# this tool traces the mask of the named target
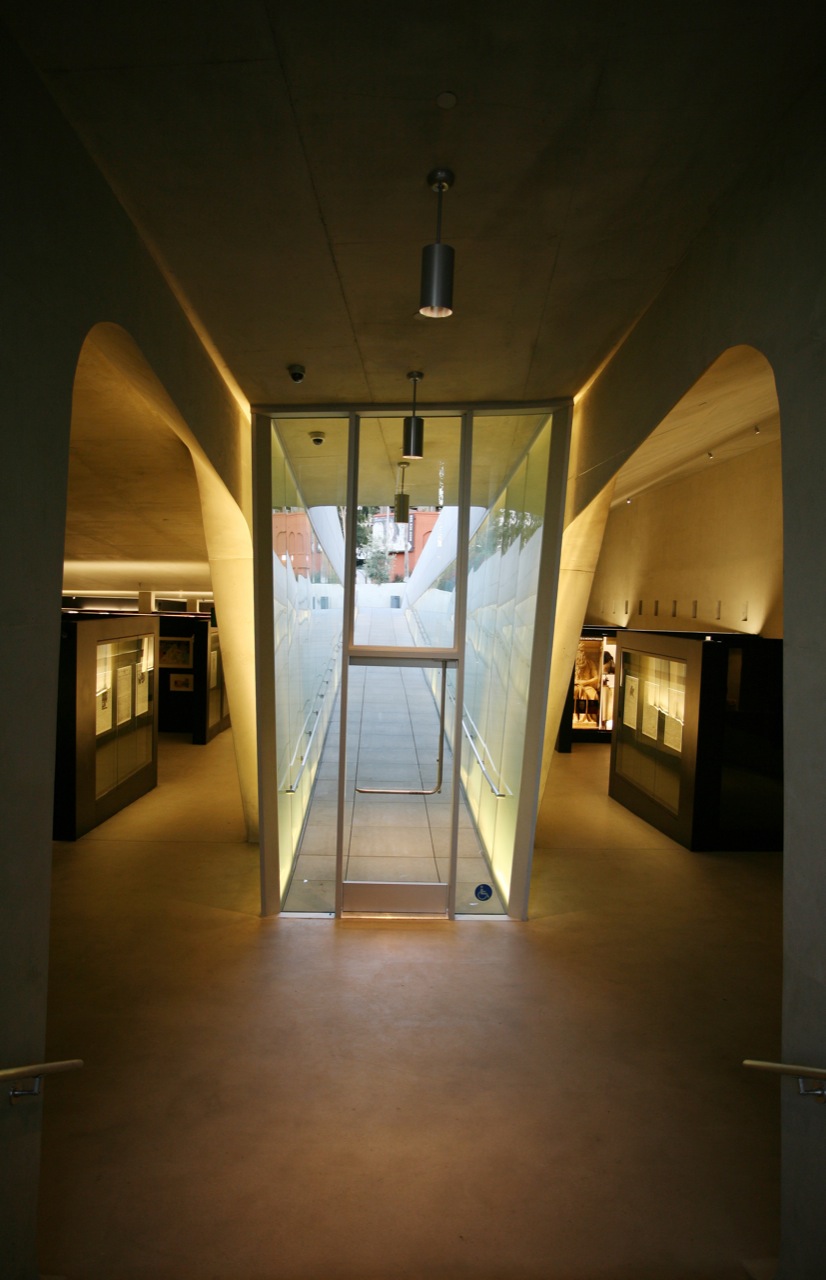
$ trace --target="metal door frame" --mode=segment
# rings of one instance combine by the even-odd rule
[[[346,527],[345,534],[344,641],[340,695],[340,748],[337,810],[335,915],[338,919],[347,914],[442,915],[452,920],[455,916],[459,805],[461,789],[461,716],[464,698],[464,658],[466,618],[471,459],[472,412],[468,407],[448,415],[460,417],[459,467],[454,642],[450,649],[438,648],[364,646],[354,644],[356,577],[356,525],[358,500],[359,436],[362,418],[404,416],[371,408],[364,411],[352,410],[349,416],[349,436]],[[349,702],[349,668],[355,665],[370,666],[453,667],[456,673],[453,736],[453,756],[448,881],[424,884],[392,882],[347,882],[344,877],[344,823],[346,793],[347,717]],[[347,888],[355,883],[359,890]]]
[[[526,919],[543,740],[563,528],[573,403],[569,396],[525,401],[444,403],[420,406],[420,412],[433,417],[460,417],[462,421],[459,486],[457,577],[463,588],[457,595],[455,650],[428,652],[456,659],[456,703],[460,716],[464,700],[464,657],[468,568],[472,422],[476,416],[539,412],[553,418],[540,577],[531,665],[536,677],[535,694],[528,708],[511,890],[506,910],[512,918]],[[342,664],[342,697],[347,683],[352,647],[355,570],[355,505],[350,487],[357,484],[357,422],[362,417],[401,417],[408,412],[407,404],[298,404],[253,405],[253,516],[256,631],[255,652],[259,774],[261,913],[266,916],[280,911],[277,797],[270,783],[275,771],[275,690],[272,667],[273,635],[272,607],[270,431],[277,418],[331,418],[349,421],[347,536],[345,548],[351,612],[343,627],[348,641]],[[450,893],[446,915],[455,916],[456,853],[458,830],[458,798],[461,787],[462,730],[460,717],[458,734],[454,730]],[[337,887],[342,882],[338,869],[343,847],[343,772],[340,768],[337,825]],[[402,650],[395,650],[392,657],[396,662]],[[337,899],[336,914],[341,915],[341,904]]]

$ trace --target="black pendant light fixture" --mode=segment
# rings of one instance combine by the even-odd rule
[[[394,496],[394,520],[396,524],[407,524],[409,517],[409,494],[404,492],[404,482],[405,470],[409,465],[409,461],[401,461],[399,464],[399,477],[398,490]]]
[[[423,457],[424,419],[416,414],[416,390],[418,381],[422,379],[424,375],[421,371],[411,371],[406,375],[413,383],[412,414],[403,418],[403,442],[402,455],[404,459],[419,459]]]
[[[437,211],[436,242],[423,247],[422,256],[421,287],[419,311],[422,315],[433,318],[445,318],[453,313],[453,287],[454,251],[452,247],[441,242],[442,199],[444,192],[450,189],[454,181],[454,173],[447,169],[435,169],[427,176],[427,183],[437,193],[438,203]]]

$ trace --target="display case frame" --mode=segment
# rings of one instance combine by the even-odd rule
[[[618,628],[584,625],[581,631],[576,656],[556,741],[556,751],[569,754],[574,743],[600,742],[607,743],[611,740],[614,704],[616,699],[615,670],[607,668],[606,655],[611,656],[611,668],[615,667],[615,640]],[[596,663],[594,690],[596,697],[583,697],[582,681],[578,680],[581,655],[587,655],[589,649],[593,650]],[[585,692],[592,682],[590,678],[585,683]],[[606,706],[606,697],[610,697],[611,709]]]
[[[156,615],[131,613],[104,615],[67,612],[62,615],[56,746],[53,831],[56,839],[75,840],[157,785],[158,698],[157,685],[158,620]]]
[[[782,848],[783,814],[782,719],[782,641],[729,633],[708,634],[617,631],[615,724],[612,736],[609,795],[685,847],[696,850]]]
[[[187,734],[194,745],[204,745],[230,725],[230,718],[225,686],[219,633],[209,613],[160,614],[160,657],[158,676],[159,729],[161,733]]]

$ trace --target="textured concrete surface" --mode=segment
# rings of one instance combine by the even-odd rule
[[[777,1256],[777,1082],[742,1071],[743,1056],[774,1057],[779,1047],[780,859],[769,855],[696,855],[680,849],[608,799],[606,749],[589,745],[555,761],[540,823],[530,919],[527,923],[350,924],[257,916],[257,851],[241,842],[243,827],[228,733],[205,748],[163,743],[160,788],[76,844],[55,850],[49,1055],[84,1057],[85,1071],[47,1083],[40,1230],[41,1267],[76,1280],[505,1280],[743,1280],[745,1260]]]

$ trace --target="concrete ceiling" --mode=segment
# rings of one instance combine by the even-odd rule
[[[0,0],[0,11],[140,231],[208,346],[251,403],[405,402],[410,368],[427,372],[425,401],[538,399],[576,394],[663,287],[720,200],[820,63],[826,30],[826,7],[807,4],[746,6],[713,0],[564,4],[535,0],[420,3],[398,12],[371,0],[351,5],[312,0],[290,5],[269,0],[130,0],[126,3]],[[444,237],[456,250],[455,314],[445,321],[426,320],[416,313],[420,248],[434,237],[436,199],[424,179],[436,164],[454,168],[457,183],[444,202]],[[296,360],[308,369],[304,383],[293,384],[285,367]]]

